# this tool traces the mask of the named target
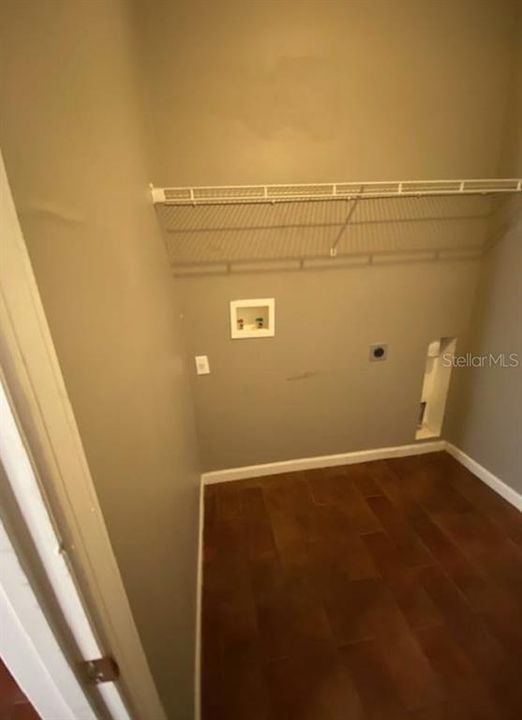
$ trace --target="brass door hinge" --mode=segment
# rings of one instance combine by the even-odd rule
[[[83,679],[87,684],[96,685],[108,682],[115,682],[119,677],[120,673],[118,665],[112,657],[108,656],[79,663],[78,668]]]

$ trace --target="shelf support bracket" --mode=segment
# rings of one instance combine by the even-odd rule
[[[357,206],[359,198],[357,196],[353,201],[346,218],[335,239],[330,249],[330,257],[336,257],[339,243],[344,232],[348,226]]]

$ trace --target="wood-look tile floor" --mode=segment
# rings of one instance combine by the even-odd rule
[[[522,516],[444,452],[426,455],[207,486],[205,493],[202,698],[203,720],[520,720],[522,716]]]
[[[19,687],[0,657],[0,720],[39,720],[39,716],[29,702],[27,698]]]

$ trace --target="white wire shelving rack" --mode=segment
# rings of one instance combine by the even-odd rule
[[[467,197],[472,203],[472,197],[503,196],[522,193],[522,178],[484,178],[478,179],[418,180],[292,184],[242,185],[151,188],[153,202],[158,208],[168,238],[167,243],[172,263],[179,270],[181,265],[206,270],[213,264],[225,263],[228,270],[242,263],[287,260],[285,252],[280,247],[274,259],[267,248],[266,257],[259,249],[259,232],[270,232],[269,208],[296,206],[309,203],[326,208],[331,201],[335,202],[334,223],[325,235],[327,248],[314,254],[307,251],[299,257],[300,268],[324,258],[350,258],[361,253],[369,264],[385,252],[397,256],[402,252],[417,257],[441,259],[463,248],[467,254],[481,251],[474,239],[459,237],[462,248],[453,248],[453,242],[443,234],[444,207],[438,207],[435,217],[425,218],[427,206],[417,205],[416,199],[424,198],[433,202],[451,202],[445,198]],[[383,204],[397,200],[412,221],[424,220],[433,233],[438,233],[433,248],[420,248],[410,232],[411,247],[402,247],[403,239],[383,238],[381,250],[375,248],[375,240],[369,249],[361,249],[361,213],[356,212],[360,202],[371,200],[382,201],[376,213],[378,220],[397,226],[397,212],[387,214]],[[288,262],[296,262],[295,239],[293,235],[292,242]],[[260,212],[267,221],[267,227],[256,227]],[[305,215],[297,222],[301,231],[308,226]],[[353,249],[347,250],[351,229],[355,234]],[[234,242],[245,249],[244,256],[229,244]],[[310,208],[312,225],[318,215]],[[281,219],[280,230],[286,230],[285,219]],[[247,206],[257,206],[257,210],[250,213]],[[246,228],[251,215],[253,228]],[[281,236],[280,244],[286,246],[286,240]],[[343,200],[347,209],[338,206]],[[460,220],[458,211],[453,221]],[[176,245],[176,238],[181,241],[182,246]],[[237,217],[242,218],[238,229]],[[233,251],[228,255],[226,247]]]
[[[153,204],[186,206],[279,203],[286,203],[364,200],[388,198],[481,195],[516,193],[522,192],[522,178],[496,178],[489,179],[418,180],[300,184],[288,184],[176,187],[158,188],[151,186]]]

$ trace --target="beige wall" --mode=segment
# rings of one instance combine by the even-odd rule
[[[502,480],[522,493],[522,367],[506,369],[499,368],[461,369],[455,371],[455,381],[451,393],[445,435],[460,448]],[[474,310],[472,325],[473,333],[469,344],[466,349],[476,355],[517,353],[522,363],[522,203],[518,199],[503,210],[501,223],[505,225],[501,239],[484,257],[477,303]]]
[[[446,434],[456,444],[485,467],[518,491],[522,493],[522,367],[514,369],[489,368],[470,370],[461,370],[456,373],[450,395]],[[473,333],[467,350],[477,355],[507,353],[518,353],[522,362],[522,199],[515,197],[501,204],[491,220],[490,232],[496,244],[484,257],[477,301],[472,320]],[[503,175],[522,176],[522,3],[518,18],[518,51],[513,61],[508,109],[506,118],[501,168]]]
[[[138,0],[134,6],[139,17],[144,65],[143,84],[153,159],[153,183],[164,185],[495,176],[498,171],[511,75],[516,2],[484,0],[323,1],[157,2],[153,7]],[[193,378],[200,440],[206,469],[406,443],[413,441],[427,344],[440,336],[455,335],[464,343],[477,275],[477,263],[408,264],[343,270],[249,274],[179,280],[190,351],[209,354],[212,375]],[[336,211],[309,210],[320,226],[311,230],[303,212],[290,209],[275,213],[234,209],[228,216],[210,210],[199,219],[208,231],[196,234],[195,212],[184,218],[167,217],[169,251],[174,261],[215,260],[328,253],[329,239],[339,231]],[[392,204],[357,208],[358,224],[343,235],[342,251],[386,250],[429,245],[456,247],[482,240],[486,226],[471,208],[459,203],[460,222],[446,220],[457,209],[426,202],[412,209],[413,202],[399,208]],[[232,298],[275,296],[278,332],[273,341],[229,341],[228,303]],[[368,345],[376,340],[390,343],[390,361],[381,365],[368,363]],[[429,222],[397,222],[405,211],[411,219]],[[252,224],[276,227],[251,233]],[[209,232],[219,225],[238,231]]]
[[[337,270],[244,274],[179,280],[190,353],[209,355],[211,375],[193,377],[199,436],[205,470],[411,443],[414,442],[428,343],[443,336],[463,337],[467,330],[479,261],[401,264]],[[230,340],[228,301],[248,297],[274,297],[276,305],[276,336],[268,339]],[[389,343],[389,359],[382,363],[369,363],[369,345],[376,342]]]
[[[507,108],[502,136],[502,150],[499,171],[505,177],[512,176],[519,177],[522,172],[522,0],[517,1],[517,16],[514,21],[514,29],[516,40],[515,51],[512,57],[509,79]]]
[[[125,6],[118,0],[53,0],[48,2],[3,0],[1,12],[1,123],[0,142],[36,277],[107,525],[144,646],[170,719],[192,719],[198,471],[190,396],[181,342],[180,320],[165,252],[146,188],[150,177],[144,161],[131,66],[131,38]]]
[[[146,56],[145,81],[154,164],[153,180],[156,185],[264,183],[494,176],[497,171],[514,34],[513,16],[518,0],[252,0],[177,0],[135,1]]]

